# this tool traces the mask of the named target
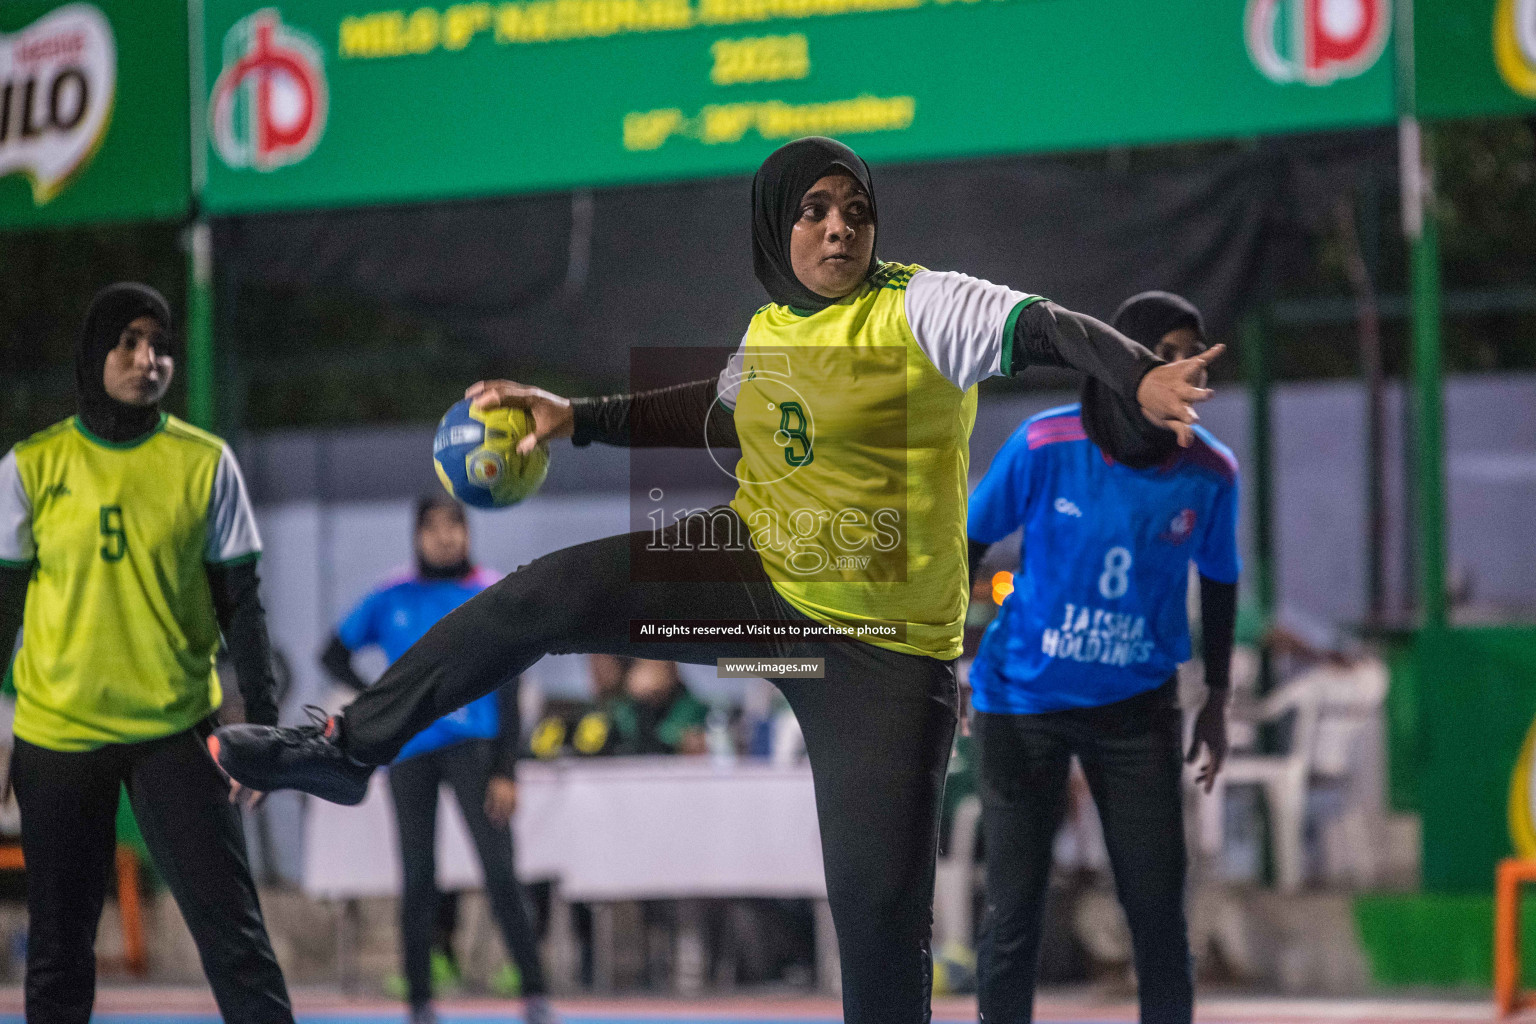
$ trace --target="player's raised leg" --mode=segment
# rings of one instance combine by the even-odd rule
[[[630,634],[631,621],[673,619],[770,619],[799,617],[777,595],[751,551],[684,549],[676,543],[679,535],[704,535],[708,514],[674,523],[660,543],[649,531],[615,536],[555,551],[514,572],[445,616],[339,716],[300,729],[234,725],[219,730],[221,766],[237,781],[261,791],[291,787],[343,804],[362,800],[372,768],[391,761],[408,739],[437,719],[490,692],[550,653],[610,653],[706,664],[732,654],[773,654],[771,647],[758,642],[636,642]],[[666,581],[635,577],[636,559],[645,559],[648,544],[665,552]]]

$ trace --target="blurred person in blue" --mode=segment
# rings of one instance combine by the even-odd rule
[[[433,1006],[432,948],[439,921],[435,853],[437,807],[440,785],[452,786],[481,862],[489,904],[520,975],[528,1024],[550,1024],[558,1019],[544,997],[546,986],[524,892],[516,878],[510,824],[517,800],[515,765],[521,744],[516,680],[441,718],[408,741],[390,767],[389,780],[397,817],[404,881],[400,912],[406,992],[411,1009],[410,1024],[437,1024]],[[393,662],[441,619],[496,581],[496,576],[471,563],[468,524],[463,508],[446,494],[431,494],[417,501],[414,533],[415,573],[382,585],[359,602],[338,627],[321,659],[333,678],[359,691],[367,687],[352,665],[352,654],[375,645]]]
[[[1142,1024],[1190,1024],[1193,1011],[1193,975],[1185,912],[1186,852],[1181,799],[1182,763],[1209,752],[1197,780],[1208,792],[1227,752],[1226,717],[1239,562],[1237,549],[1238,469],[1231,452],[1201,427],[1189,448],[1122,398],[1090,378],[1078,403],[1031,417],[1008,439],[971,497],[967,521],[973,571],[989,545],[1023,527],[1023,540],[1016,586],[985,633],[970,674],[986,854],[987,906],[980,942],[980,1014],[986,1024],[1022,1024],[1032,1019],[1043,907],[1055,837],[1064,816],[1070,760],[1078,757],[1098,809],[1117,889],[1132,934]],[[1186,299],[1150,291],[1125,302],[1112,326],[1169,360],[1188,358],[1206,349],[1202,316]],[[1187,601],[1190,561],[1198,568],[1207,701],[1197,716],[1188,755],[1182,758],[1176,668],[1192,656]]]

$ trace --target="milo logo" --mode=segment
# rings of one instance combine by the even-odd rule
[[[1383,54],[1390,27],[1391,13],[1389,0],[1249,0],[1246,15],[1246,40],[1250,57],[1258,70],[1273,82],[1322,86],[1361,75],[1375,65]]]
[[[110,24],[98,7],[77,3],[60,7],[15,34],[0,35],[0,177],[20,172],[30,178],[34,202],[40,206],[52,200],[91,159],[105,135],[113,105],[116,82],[116,48]]]

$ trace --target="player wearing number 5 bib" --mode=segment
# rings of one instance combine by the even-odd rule
[[[1014,588],[983,638],[970,674],[984,821],[988,902],[981,943],[980,1011],[987,1024],[1022,1024],[1031,1020],[1042,911],[1054,839],[1064,814],[1070,758],[1078,757],[1098,808],[1117,889],[1131,928],[1143,1024],[1189,1024],[1193,1007],[1192,974],[1184,910],[1185,849],[1181,807],[1181,718],[1177,703],[1176,668],[1191,655],[1186,603],[1190,562],[1199,567],[1208,701],[1197,722],[1195,747],[1208,746],[1212,758],[1200,777],[1208,788],[1225,752],[1225,709],[1239,563],[1236,546],[1237,466],[1230,452],[1201,427],[1188,449],[1090,380],[1080,404],[1051,410],[1027,420],[998,453],[971,499],[968,527],[974,565],[984,547],[1023,527],[1022,557]],[[1167,293],[1145,293],[1122,305],[1113,324],[1168,359],[1187,358],[1205,348],[1201,318],[1192,305]]]
[[[739,352],[719,377],[638,394],[573,401],[509,381],[483,382],[469,390],[478,405],[529,408],[538,430],[523,445],[558,436],[613,444],[740,449],[732,469],[739,486],[731,505],[680,516],[670,527],[590,542],[553,553],[502,579],[440,622],[337,718],[306,731],[235,727],[223,732],[222,764],[251,784],[291,786],[344,802],[360,799],[373,766],[389,761],[412,734],[552,653],[599,653],[706,664],[734,656],[823,658],[825,678],[778,680],[803,730],[814,779],[829,902],[838,937],[845,1020],[850,1024],[917,1024],[929,1018],[931,906],[940,799],[955,721],[955,676],[967,599],[965,513],[969,437],[980,379],[1038,363],[1074,365],[1102,379],[1149,414],[1185,430],[1206,390],[1192,384],[1204,363],[1167,364],[1106,326],[1034,296],[956,273],[937,273],[876,260],[876,201],[869,168],[850,149],[829,139],[809,138],[785,145],[766,160],[753,182],[753,268],[772,301],[752,317]],[[741,623],[744,638],[648,642],[630,631],[635,623],[702,619]],[[745,639],[747,626],[797,631],[768,641]],[[827,640],[827,629],[846,630],[852,639]]]
[[[17,699],[11,777],[20,807],[29,917],[25,989],[28,1022],[85,1024],[91,1014],[95,984],[94,942],[113,856],[120,789],[125,788],[148,848],[187,922],[224,1020],[241,1024],[292,1024],[288,995],[263,924],[235,795],[203,745],[222,694],[213,666],[222,631],[231,651],[249,721],[276,723],[270,653],[255,564],[261,543],[239,468],[226,443],[159,410],[173,372],[170,310],[158,292],[141,285],[119,283],[96,296],[75,354],[79,414],[20,443],[0,461],[0,652],[6,662],[19,626],[23,637],[13,670]]]

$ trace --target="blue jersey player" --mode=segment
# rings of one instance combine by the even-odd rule
[[[414,736],[400,751],[389,772],[402,856],[401,943],[412,1024],[437,1024],[432,1004],[431,950],[440,904],[436,887],[435,832],[439,789],[444,784],[452,787],[480,859],[490,904],[508,949],[520,970],[528,1024],[553,1024],[558,1018],[545,998],[545,981],[522,890],[515,877],[510,820],[516,805],[515,763],[519,740],[515,681],[442,717]],[[417,568],[413,574],[388,582],[365,597],[341,623],[321,661],[335,678],[359,690],[366,687],[351,666],[351,653],[375,645],[393,662],[434,625],[497,579],[470,562],[468,526],[462,506],[445,494],[432,494],[418,501],[414,541]]]
[[[1089,382],[1079,403],[1033,416],[1006,442],[971,498],[967,527],[975,563],[986,546],[1022,528],[1022,555],[1014,589],[983,638],[970,675],[984,819],[988,903],[981,944],[980,1018],[989,1024],[1020,1024],[1031,1020],[1042,915],[1055,835],[1064,815],[1070,758],[1078,757],[1098,809],[1118,891],[1132,934],[1143,1024],[1190,1024],[1193,1008],[1192,970],[1183,901],[1186,866],[1181,797],[1181,720],[1176,691],[1176,667],[1192,655],[1186,603],[1190,562],[1199,569],[1208,700],[1197,719],[1190,762],[1204,745],[1211,755],[1199,778],[1208,790],[1226,752],[1225,715],[1239,560],[1236,547],[1237,467],[1230,451],[1199,427],[1189,447],[1115,396]],[[1116,314],[1114,327],[1168,359],[1190,358],[1205,349],[1201,316],[1180,297],[1154,292],[1133,297]]]

